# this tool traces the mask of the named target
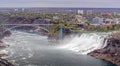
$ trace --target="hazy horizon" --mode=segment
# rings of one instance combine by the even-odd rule
[[[60,7],[67,8],[120,8],[120,3],[119,5],[120,1],[116,0],[108,0],[110,1],[106,0],[98,0],[100,1],[94,0],[0,0],[0,8],[14,8],[18,7],[16,8],[21,7],[23,8],[24,6],[24,8],[29,7],[41,7],[52,8],[50,7],[55,8],[62,8]]]

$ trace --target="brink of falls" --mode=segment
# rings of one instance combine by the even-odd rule
[[[80,35],[72,36],[72,40],[71,38],[66,44],[61,46],[61,48],[71,50],[76,52],[80,52],[82,54],[86,54],[95,50],[103,48],[107,45],[107,40],[105,40],[105,35],[101,35],[94,33],[83,33],[83,34],[79,36]]]

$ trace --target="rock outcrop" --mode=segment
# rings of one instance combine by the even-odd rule
[[[2,59],[0,57],[0,66],[15,66],[13,65],[7,61],[8,60]]]
[[[90,55],[99,59],[101,59],[109,61],[119,66],[120,66],[120,33],[116,33],[116,34],[109,35],[107,39],[108,39],[108,44],[105,48],[96,50],[88,54],[89,55]]]
[[[5,31],[4,33],[4,29],[0,27],[0,49],[3,49],[9,46],[5,44],[4,43],[2,40],[3,38],[11,35],[11,32],[9,31]],[[13,65],[6,60],[1,58],[2,57],[7,54],[3,53],[5,52],[0,51],[0,66],[15,66]]]

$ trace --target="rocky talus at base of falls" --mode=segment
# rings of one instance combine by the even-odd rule
[[[104,60],[109,61],[119,66],[120,66],[120,33],[114,33],[116,34],[109,35],[107,39],[108,39],[107,46],[106,47],[102,49],[96,50],[90,53],[87,54],[90,55],[99,59],[103,59]]]
[[[3,52],[5,51],[1,50],[5,48],[9,46],[5,44],[2,40],[3,38],[11,35],[11,32],[10,31],[6,31],[6,32],[2,34],[1,32],[0,37],[0,66],[15,66],[13,65],[6,60],[1,58],[7,54]],[[4,31],[2,30],[4,29],[0,27],[0,32]]]
[[[15,66],[13,65],[6,60],[1,58],[7,54],[3,52],[5,51],[3,51],[1,50],[0,53],[0,66]],[[4,49],[5,48],[9,45],[6,45],[2,42],[0,40],[0,49]]]
[[[6,60],[1,58],[6,55],[4,52],[5,51],[0,51],[0,66],[15,66],[13,65]],[[9,45],[5,45],[1,40],[0,43],[0,49],[3,49],[7,47]]]

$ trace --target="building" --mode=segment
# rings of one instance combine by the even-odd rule
[[[114,21],[116,24],[120,24],[120,18],[115,18]]]
[[[82,23],[83,19],[82,15],[74,15],[76,16],[72,19],[73,23]]]
[[[116,24],[114,20],[112,19],[106,19],[104,23],[107,24]]]
[[[18,11],[20,9],[15,8],[17,9],[14,9],[14,11]]]
[[[58,20],[61,19],[57,16],[53,16],[53,20]]]
[[[98,17],[94,17],[96,18],[93,18],[92,23],[95,24],[102,24],[103,22],[103,18]]]
[[[25,8],[22,8],[22,11],[25,11]]]
[[[82,10],[78,10],[78,14],[83,14],[85,12]]]
[[[86,13],[88,15],[95,14],[94,10],[87,10]]]

